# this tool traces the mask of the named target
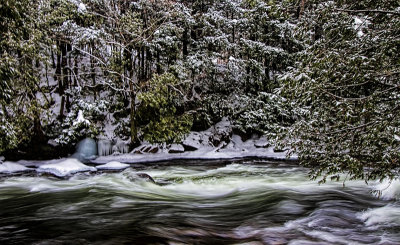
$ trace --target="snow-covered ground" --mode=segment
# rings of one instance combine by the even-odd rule
[[[117,155],[101,156],[92,161],[93,163],[100,164],[107,163],[111,161],[116,161],[126,163],[148,163],[155,162],[187,159],[210,160],[226,159],[247,158],[252,157],[273,160],[287,160],[292,161],[297,159],[296,155],[287,158],[286,151],[280,152],[275,152],[273,146],[263,148],[263,146],[267,146],[267,144],[263,138],[254,140],[252,139],[243,142],[239,136],[233,134],[231,142],[226,145],[222,145],[218,147],[214,147],[206,145],[201,145],[197,150],[191,151],[186,151],[179,153],[169,153],[171,148],[159,149],[157,153],[151,153],[141,152],[140,154],[136,153],[122,154]],[[193,145],[198,144],[198,142],[193,142]],[[173,150],[177,147],[173,146]]]

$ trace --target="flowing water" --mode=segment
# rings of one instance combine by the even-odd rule
[[[400,203],[396,196],[396,189],[388,196],[377,198],[371,192],[372,188],[363,182],[329,183],[319,185],[314,181],[309,181],[305,170],[294,165],[252,160],[231,162],[180,162],[138,168],[132,168],[116,173],[79,174],[67,179],[42,176],[10,176],[0,178],[0,244],[254,244],[400,244]],[[138,171],[149,174],[157,184],[135,177]]]

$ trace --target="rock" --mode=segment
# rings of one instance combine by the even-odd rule
[[[172,144],[169,149],[168,153],[183,153],[185,150],[183,146],[184,145],[178,144]]]
[[[262,137],[259,139],[255,141],[254,146],[257,148],[266,148],[270,146],[270,144],[266,137],[262,136],[264,137]]]
[[[139,173],[135,172],[131,169],[128,169],[123,172],[123,174],[124,176],[131,181],[133,181],[144,180],[152,183],[156,183],[153,178],[149,175],[145,173]]]
[[[0,163],[2,163],[5,159],[5,157],[4,156],[0,156]]]
[[[142,145],[134,149],[132,152],[136,154],[151,153],[157,153],[159,150],[160,149],[158,145],[152,144],[144,144],[146,145]]]
[[[211,133],[211,137],[210,135],[209,140],[215,147],[219,145],[223,142],[228,143],[230,142],[233,130],[233,128],[228,118],[224,117],[221,121],[214,126],[207,130],[207,131]]]
[[[204,147],[204,143],[203,145],[204,139],[204,135],[200,133],[196,132],[190,132],[190,133],[185,139],[182,143],[183,146],[185,151],[194,151]],[[208,139],[207,142],[208,144]]]
[[[273,149],[274,152],[279,153],[287,151],[287,149],[286,148],[282,148],[277,146],[276,145]]]
[[[155,184],[156,183],[153,178],[149,175],[145,173],[138,173],[137,176],[141,178],[149,181]]]
[[[9,173],[22,172],[32,170],[22,165],[17,163],[9,162],[6,161],[6,162],[0,164],[0,173]]]
[[[63,177],[76,173],[81,172],[94,171],[98,170],[96,168],[88,166],[84,164],[76,159],[72,158],[70,158],[65,160],[58,163],[46,164],[39,166],[40,167],[35,170],[38,172],[45,173],[49,173],[54,175],[58,177]]]

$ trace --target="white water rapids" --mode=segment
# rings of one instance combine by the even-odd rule
[[[81,173],[67,179],[62,179],[37,175],[3,176],[0,180],[0,244],[202,244],[400,244],[400,221],[399,182],[379,185],[385,189],[379,199],[372,192],[377,186],[368,186],[362,181],[335,182],[331,182],[321,185],[309,180],[305,170],[297,166],[284,163],[274,163],[251,160],[232,162],[185,162],[143,166],[139,169],[129,168],[121,172]],[[148,173],[157,184],[137,177],[136,172]]]

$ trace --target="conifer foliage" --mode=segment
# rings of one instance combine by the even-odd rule
[[[85,137],[120,139],[136,145],[143,141],[158,143],[179,143],[190,130],[203,130],[218,122],[224,117],[228,117],[237,133],[249,136],[253,134],[266,135],[271,141],[284,145],[299,156],[302,163],[311,168],[313,177],[337,178],[344,172],[351,178],[370,179],[399,176],[400,145],[399,90],[400,9],[399,2],[394,0],[375,1],[271,0],[179,0],[175,1],[113,0],[59,0],[23,1],[7,0],[0,3],[0,154],[11,149],[26,148],[33,143],[44,144],[51,139],[62,145],[70,145]]]

